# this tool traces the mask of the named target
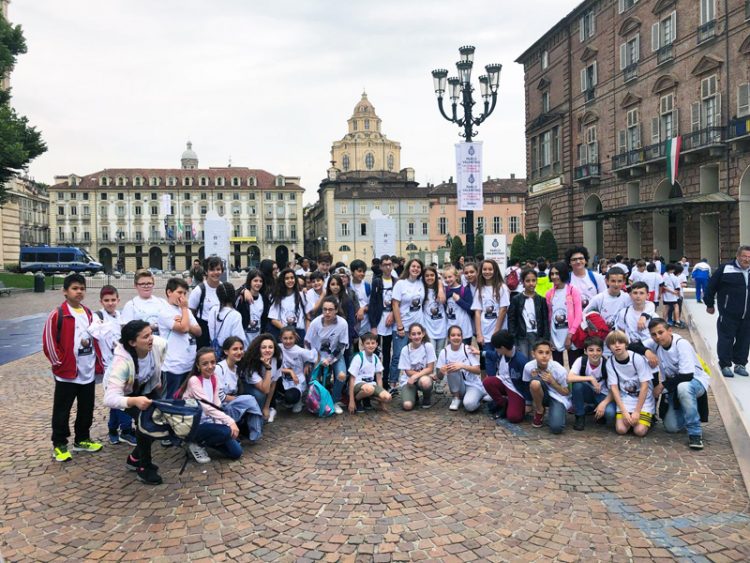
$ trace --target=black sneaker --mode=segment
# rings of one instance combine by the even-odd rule
[[[362,404],[365,410],[373,410],[374,408],[371,403],[371,399],[370,398],[366,398],[362,400]]]
[[[365,412],[365,408],[362,400],[358,400],[360,401],[356,401],[356,413],[363,413]]]
[[[692,449],[704,449],[704,444],[701,435],[689,435],[689,447]]]
[[[133,471],[137,471],[140,464],[138,459],[134,458],[131,453],[128,457],[126,461],[126,469]],[[152,463],[148,465],[154,469],[154,470],[158,471],[158,466]]]
[[[423,399],[421,406],[422,409],[428,409],[432,407],[433,405],[431,399]]]
[[[576,415],[575,417],[575,421],[573,427],[574,430],[579,431],[583,431],[585,428],[585,416]]]
[[[155,465],[151,464],[144,467],[139,467],[136,472],[138,480],[146,484],[153,485],[157,485],[162,484],[163,481],[161,477],[158,473]]]

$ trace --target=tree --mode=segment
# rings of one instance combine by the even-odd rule
[[[0,206],[7,198],[6,185],[12,178],[20,172],[35,158],[45,152],[47,148],[39,133],[35,128],[28,125],[28,121],[25,117],[17,115],[10,104],[11,97],[9,91],[0,90]],[[14,66],[18,55],[26,53],[26,46],[20,26],[12,26],[0,13],[0,77],[8,76]]]
[[[534,231],[530,231],[526,236],[526,258],[534,260],[540,256],[539,239],[538,234]]]
[[[454,264],[458,263],[460,257],[465,256],[465,247],[463,242],[457,234],[452,240],[451,244],[450,255],[451,262]]]
[[[511,246],[510,254],[511,254],[510,258],[517,258],[522,261],[526,260],[526,244],[525,240],[524,235],[519,233],[514,236]]]
[[[551,230],[544,230],[539,239],[539,249],[540,255],[545,257],[548,261],[553,262],[558,260],[558,250],[556,241]]]

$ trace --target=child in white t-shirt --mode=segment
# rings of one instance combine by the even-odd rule
[[[165,303],[163,299],[153,296],[155,281],[153,274],[147,270],[139,270],[134,277],[134,284],[138,295],[134,297],[123,307],[120,320],[122,325],[134,320],[144,320],[150,324],[154,335],[159,335],[166,339],[166,336],[160,334],[158,321],[161,310]]]
[[[364,400],[372,398],[376,400],[381,410],[386,411],[386,405],[393,399],[389,392],[382,387],[383,366],[376,353],[377,345],[377,336],[369,332],[361,337],[363,350],[353,357],[348,369],[349,377],[349,398],[348,409],[350,413],[364,412]]]
[[[567,382],[567,372],[563,366],[552,359],[552,344],[546,340],[539,340],[534,345],[532,351],[534,359],[528,362],[524,368],[523,381],[529,382],[529,389],[532,399],[534,414],[532,426],[539,429],[542,425],[546,407],[549,407],[549,421],[550,431],[554,434],[560,434],[564,430],[567,411],[571,404]]]
[[[422,391],[423,398],[422,403],[422,408],[429,408],[433,405],[431,399],[435,375],[434,370],[436,359],[435,351],[427,336],[425,328],[420,323],[413,323],[408,331],[409,344],[403,348],[399,358],[398,368],[401,373],[399,380],[400,393],[402,398],[402,408],[407,411],[413,409],[416,403],[418,390]]]
[[[288,405],[292,405],[292,412],[297,413],[301,412],[303,408],[303,396],[307,389],[307,383],[308,365],[317,363],[319,355],[317,350],[304,348],[297,344],[297,334],[294,327],[288,326],[281,329],[280,336],[282,360],[282,376],[281,380],[284,393],[284,402]]]
[[[238,424],[242,433],[246,429],[249,440],[254,443],[261,437],[263,422],[261,407],[251,394],[239,394],[239,381],[237,373],[237,365],[244,355],[244,345],[242,339],[235,336],[230,336],[223,341],[222,346],[224,359],[216,365],[215,374],[218,390],[218,396],[221,402],[222,410]]]
[[[448,330],[448,343],[438,356],[436,365],[439,380],[446,376],[453,398],[448,410],[457,411],[463,400],[464,409],[468,412],[473,412],[479,409],[482,400],[486,393],[481,378],[480,360],[463,341],[463,332],[459,326],[453,325]]]
[[[210,309],[208,315],[208,325],[211,344],[216,352],[218,348],[223,350],[223,344],[226,339],[231,336],[239,338],[245,346],[247,345],[242,316],[234,307],[234,303],[236,299],[236,292],[233,284],[226,282],[221,282],[216,289],[216,293],[219,304]]]

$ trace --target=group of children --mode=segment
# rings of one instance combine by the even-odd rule
[[[83,275],[71,274],[64,281],[65,302],[49,315],[42,339],[56,379],[51,433],[56,461],[70,461],[73,451],[97,452],[103,446],[91,438],[96,375],[104,375],[105,405],[110,408],[109,441],[134,445],[125,463],[143,483],[161,484],[158,467],[151,462],[152,439],[134,426],[140,412],[158,398],[195,398],[204,409],[198,433],[187,448],[198,463],[210,462],[207,446],[232,460],[242,456],[241,435],[253,442],[261,437],[264,423],[273,422],[280,407],[301,413],[315,365],[327,372],[336,414],[362,412],[373,406],[383,409],[398,395],[405,411],[433,406],[435,392],[449,394],[449,410],[479,411],[484,402],[492,414],[518,424],[529,414],[534,427],[542,427],[545,417],[552,433],[562,433],[570,410],[575,416],[574,430],[584,430],[586,414],[614,426],[618,433],[647,434],[661,401],[665,428],[672,433],[687,427],[690,448],[703,448],[701,425],[708,379],[690,343],[672,332],[670,324],[657,316],[648,282],[637,279],[625,293],[625,273],[614,266],[601,281],[585,268],[587,253],[581,246],[548,269],[549,287],[543,296],[537,293],[537,273],[530,269],[520,271],[518,288],[510,289],[494,260],[465,264],[460,272],[450,265],[441,272],[414,259],[407,261],[400,278],[392,274],[392,257],[381,257],[377,276],[365,283],[366,264],[357,260],[348,268],[323,269],[301,279],[290,267],[275,275],[253,269],[240,289],[221,281],[224,266],[216,256],[205,261],[206,279],[191,290],[182,278],[170,278],[166,285],[166,299],[154,296],[154,277],[147,271],[138,271],[134,280],[137,295],[120,311],[117,289],[107,285],[100,290],[101,310],[93,313],[82,304],[87,284]],[[608,334],[604,340],[583,330],[594,313],[606,324]],[[68,448],[70,409],[78,400],[73,446]]]

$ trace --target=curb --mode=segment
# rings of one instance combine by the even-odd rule
[[[743,416],[743,410],[728,387],[711,350],[711,346],[700,333],[692,318],[690,311],[686,307],[685,312],[689,318],[688,326],[696,351],[712,369],[711,388],[734,453],[737,460],[747,493],[750,497],[750,423],[747,416]]]

